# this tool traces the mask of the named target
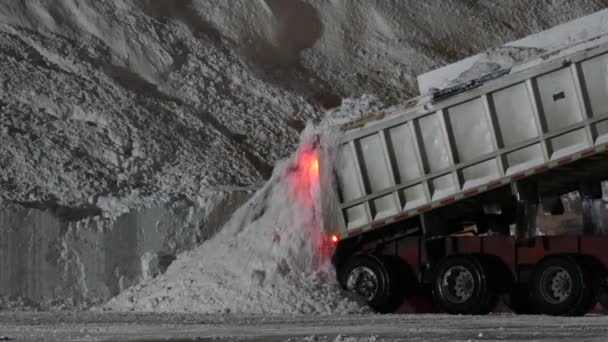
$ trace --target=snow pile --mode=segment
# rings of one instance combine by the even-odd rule
[[[298,135],[306,121],[320,119],[319,107],[334,108],[343,97],[374,93],[389,105],[416,94],[416,75],[433,68],[524,35],[605,7],[603,0],[531,2],[525,0],[484,2],[397,0],[374,1],[282,0],[240,1],[210,0],[159,1],[151,0],[0,1],[0,179],[0,208],[16,206],[36,209],[75,224],[100,220],[113,221],[129,212],[154,217],[153,211],[142,210],[181,202],[204,208],[215,192],[258,184],[270,178],[275,163],[297,149]],[[220,264],[211,275],[227,282],[242,267],[264,283],[298,282],[304,287],[325,286],[291,271],[284,277],[263,268],[267,259],[257,258],[259,265],[239,266],[237,259],[249,260],[248,247],[239,249],[226,243],[254,244],[252,239],[234,241],[229,225],[225,237],[182,259],[200,260],[197,254]],[[364,110],[348,101],[327,124],[338,123],[383,107],[379,98],[363,96]],[[191,264],[179,260],[165,278],[179,284],[168,291],[180,301],[179,265],[187,271]],[[136,262],[144,277],[156,274],[154,254]],[[41,274],[31,274],[34,283],[55,296],[59,291]],[[219,274],[226,270],[214,252],[235,263],[224,278]],[[133,262],[109,256],[107,270]],[[74,241],[84,242],[88,227],[71,231]],[[80,260],[87,251],[68,246],[75,260]],[[273,252],[268,240],[250,249]],[[271,194],[285,188],[275,174]],[[304,270],[298,267],[295,254],[287,263],[290,270]],[[292,243],[276,255],[300,251]],[[244,208],[239,216],[259,225]],[[16,238],[12,245],[24,244],[38,251],[30,242]],[[311,300],[312,290],[292,293]],[[274,255],[265,267],[277,267],[278,256]],[[232,292],[255,293],[231,284]],[[170,301],[152,293],[161,307]],[[281,311],[277,300],[264,309]],[[277,227],[282,243],[286,244],[284,227]],[[84,273],[97,269],[76,263]],[[108,283],[106,274],[90,282]],[[176,231],[188,232],[183,220]],[[87,296],[92,287],[83,283],[82,288]],[[108,241],[125,251],[116,239]],[[125,233],[138,230],[127,224]],[[288,301],[286,292],[276,296]],[[332,304],[336,299],[320,298]],[[267,216],[270,223],[278,217]],[[234,252],[239,258],[227,258]]]
[[[260,72],[227,46],[193,9],[189,2],[165,2],[96,0],[92,1],[12,1],[0,3],[0,159],[0,200],[4,202],[66,213],[65,218],[72,220],[98,215],[116,217],[129,211],[163,205],[176,199],[186,199],[197,204],[202,194],[227,186],[245,186],[261,182],[270,175],[274,162],[289,155],[297,145],[298,129],[288,125],[292,121],[302,121],[316,117],[316,110],[300,96],[268,83],[259,76]]]
[[[283,66],[279,72],[293,76],[289,71],[303,69],[313,75],[314,84],[326,85],[322,91],[335,93],[345,97],[367,93],[379,94],[385,99],[400,101],[417,94],[416,76],[428,71],[485,50],[605,8],[607,3],[602,0],[577,0],[535,1],[519,0],[473,1],[422,1],[418,0],[342,1],[316,0],[208,1],[193,2],[207,22],[223,35],[237,42],[238,49],[262,65],[267,65],[273,74],[277,65]],[[301,78],[278,78],[282,84],[303,86]]]
[[[340,107],[328,111],[322,120],[319,125],[319,129],[331,129],[332,126],[337,126],[345,124],[361,118],[372,113],[376,113],[387,108],[387,105],[376,95],[365,94],[360,96],[343,99]]]
[[[200,193],[226,186],[252,185],[268,178],[276,161],[292,153],[303,121],[319,119],[317,106],[333,107],[343,97],[374,93],[390,104],[416,94],[415,75],[520,36],[589,13],[604,6],[601,0],[582,0],[575,3],[508,1],[468,4],[450,1],[429,3],[416,0],[352,1],[270,0],[261,1],[187,0],[181,1],[49,0],[46,1],[0,1],[0,106],[0,203],[21,205],[67,213],[66,218],[72,220],[99,215],[115,217],[129,211],[161,205],[180,197],[198,203]]]
[[[118,310],[159,311],[181,311],[247,313],[309,313],[360,312],[364,310],[361,305],[345,297],[337,285],[329,261],[330,249],[320,213],[319,166],[310,127],[304,133],[304,142],[290,160],[282,162],[277,166],[271,179],[248,203],[238,210],[226,226],[214,237],[192,251],[179,255],[164,275],[126,290],[107,304],[107,308]]]

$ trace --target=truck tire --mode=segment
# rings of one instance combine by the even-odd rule
[[[457,255],[447,257],[439,264],[435,272],[433,282],[433,298],[438,308],[450,314],[461,314],[472,315],[487,314],[494,308],[497,298],[497,292],[495,286],[494,276],[491,272],[490,268],[486,266],[482,259],[468,255]]]
[[[591,303],[590,308],[588,312],[595,310],[595,305],[599,303],[599,309],[605,313],[608,313],[608,272],[604,266],[597,259],[590,257],[578,257],[581,259],[587,270],[593,291],[594,299]]]
[[[608,291],[603,291],[599,293],[597,297],[599,303],[604,313],[608,313]]]
[[[505,306],[510,309],[513,313],[518,314],[537,314],[531,299],[529,291],[528,286],[524,284],[516,284],[508,291],[502,295],[502,301]]]
[[[363,299],[371,308],[380,313],[390,313],[395,311],[401,303],[403,293],[397,277],[398,271],[391,268],[392,261],[386,257],[371,255],[362,255],[354,257],[349,261],[338,272],[338,280],[347,291],[352,292]]]
[[[568,255],[549,256],[535,266],[529,284],[531,296],[534,306],[540,313],[555,316],[582,316],[589,312],[592,308],[596,301],[593,289],[593,284],[592,277],[585,264],[578,259]]]

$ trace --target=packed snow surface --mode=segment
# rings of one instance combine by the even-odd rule
[[[37,313],[27,312],[0,312],[0,336],[6,336],[8,340],[25,341],[176,341],[305,342],[402,342],[421,341],[428,342],[507,341],[512,342],[535,341],[568,342],[574,341],[605,342],[608,329],[608,322],[604,316],[568,317],[559,317],[500,314],[480,316],[424,315],[256,315],[212,315],[189,313],[138,313],[82,312]]]

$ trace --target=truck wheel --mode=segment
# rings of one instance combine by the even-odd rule
[[[440,309],[450,314],[486,314],[491,311],[496,303],[497,296],[493,281],[494,277],[490,272],[488,267],[485,267],[481,260],[473,256],[462,255],[446,257],[439,265],[435,273],[433,284],[433,297],[436,304]]]
[[[340,270],[338,275],[339,281],[344,287],[348,291],[352,292],[366,301],[371,308],[380,313],[390,313],[395,311],[401,303],[401,290],[394,272],[390,267],[390,263],[382,257],[371,255],[365,255],[363,256],[357,256],[352,259]]]
[[[591,310],[595,302],[595,297],[593,292],[591,276],[586,269],[584,264],[580,262],[575,258],[570,256],[563,255],[549,257],[537,264],[532,274],[529,285],[532,300],[537,310],[544,314],[558,316],[580,316],[584,315]]]
[[[535,314],[537,313],[531,300],[528,287],[524,284],[515,284],[511,289],[502,296],[502,300],[504,305],[511,310],[514,314]]]
[[[595,293],[597,294],[597,299],[604,313],[608,313],[608,274],[601,266],[596,268],[597,280],[597,284]]]
[[[604,291],[599,293],[597,298],[602,308],[605,313],[608,313],[608,292]]]
[[[474,256],[464,255],[456,255],[445,258],[439,265],[435,273],[433,284],[433,298],[437,306],[442,310],[450,314],[457,315],[479,315],[486,314],[491,311],[496,303],[497,296],[494,281],[494,277],[491,273],[488,267],[484,267],[482,261]]]

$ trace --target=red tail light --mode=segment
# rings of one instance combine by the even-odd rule
[[[339,239],[337,235],[333,235],[330,237],[330,241],[334,244],[338,243],[339,241]]]
[[[312,158],[310,166],[310,171],[316,174],[319,172],[319,163],[318,159],[316,155],[315,154]]]

